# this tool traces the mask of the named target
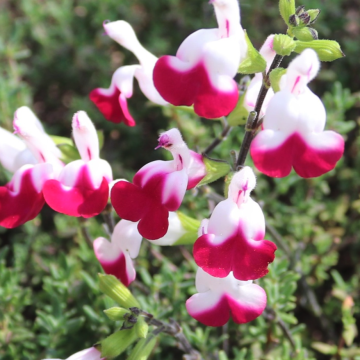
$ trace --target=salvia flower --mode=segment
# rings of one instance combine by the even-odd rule
[[[106,359],[101,357],[101,352],[94,347],[92,347],[87,349],[86,349],[76,353],[64,360],[104,360]],[[46,360],[62,360],[60,359],[43,359]]]
[[[137,229],[137,223],[136,223],[122,219],[115,227],[110,242],[106,239],[102,237],[97,238],[93,243],[94,251],[97,258],[106,274],[114,275],[127,287],[136,277],[136,272],[132,260],[138,256],[142,239],[142,238]]]
[[[194,318],[205,325],[217,327],[225,325],[231,317],[233,321],[239,324],[250,322],[255,319],[262,313],[266,306],[267,300],[266,293],[260,286],[253,284],[251,280],[247,281],[240,281],[235,278],[231,272],[224,278],[220,278],[214,277],[199,268],[196,275],[196,288],[198,293],[190,297],[186,303],[186,307],[189,314]]]
[[[112,180],[112,171],[108,162],[99,158],[99,143],[95,127],[87,115],[84,111],[79,111],[74,115],[72,123],[74,140],[80,154],[81,160],[72,161],[63,168],[57,179],[48,180],[45,184],[43,190],[45,199],[48,205],[56,211],[62,213],[72,216],[92,217],[100,213],[106,205],[109,197],[109,184]]]
[[[0,161],[8,171],[15,171],[10,183],[0,187],[0,225],[9,228],[14,228],[34,218],[38,215],[44,204],[43,189],[44,183],[49,179],[56,177],[63,167],[63,163],[58,158],[61,154],[59,150],[51,139],[44,131],[40,122],[28,107],[21,107],[15,113],[13,124],[15,131],[22,140],[4,130],[0,131],[1,138],[5,140],[0,147]],[[11,150],[5,154],[2,152]]]
[[[288,175],[292,168],[302,177],[307,178],[319,176],[333,169],[344,152],[344,141],[342,137],[333,131],[324,131],[326,120],[326,112],[321,100],[306,85],[315,77],[319,70],[320,64],[315,51],[311,49],[306,49],[289,64],[285,81],[280,84],[282,90],[275,94],[269,104],[263,125],[263,130],[258,133],[251,145],[251,155],[258,170],[269,176],[276,177],[284,177]]]
[[[249,112],[254,110],[256,104],[257,98],[263,83],[263,73],[257,73],[253,78],[250,83],[246,92],[245,97],[244,105]],[[267,67],[266,71],[268,71],[274,58],[276,53],[273,49],[273,45],[274,35],[270,35],[266,40],[260,50],[260,54],[263,56],[267,63]],[[269,88],[262,106],[260,117],[263,117],[265,113],[270,100],[274,96],[274,92],[272,88]]]
[[[122,180],[115,183],[111,191],[111,201],[115,210],[120,217],[133,222],[138,222],[138,229],[140,234],[147,239],[152,240],[158,239],[164,236],[167,232],[169,224],[169,211],[176,211],[179,207],[183,199],[186,190],[198,185],[197,184],[205,174],[205,166],[203,163],[200,171],[200,160],[197,154],[189,150],[180,133],[177,129],[172,129],[160,135],[158,148],[163,147],[172,153],[174,160],[168,161],[154,161],[141,168],[135,175],[132,183]],[[195,171],[192,170],[192,163],[195,167]],[[204,175],[199,176],[200,172]]]
[[[162,56],[157,62],[154,69],[154,82],[155,86],[164,99],[176,106],[183,105],[190,106],[194,104],[194,110],[200,116],[207,118],[217,118],[228,114],[235,108],[238,98],[238,91],[237,84],[233,79],[236,74],[241,60],[246,56],[247,48],[243,29],[240,24],[240,13],[238,0],[212,0],[218,24],[218,29],[201,29],[192,34],[183,41],[178,50],[176,56]]]
[[[90,98],[102,113],[107,120],[116,123],[124,122],[127,126],[134,126],[135,122],[128,109],[127,101],[133,94],[133,85],[134,77],[138,80],[140,88],[146,97],[151,101],[160,105],[166,105],[167,103],[159,94],[154,86],[152,78],[153,69],[156,62],[157,58],[143,47],[139,42],[133,29],[130,24],[122,20],[113,22],[104,22],[104,28],[107,35],[134,54],[138,59],[140,63],[139,65],[122,66],[116,70],[112,77],[111,84],[108,89],[100,88],[94,89],[89,96]]]
[[[268,240],[263,240],[265,232],[265,220],[260,206],[250,198],[250,192],[254,189],[256,182],[253,171],[249,167],[245,167],[233,175],[229,187],[228,198],[216,206],[209,220],[201,223],[200,235],[194,245],[194,258],[198,266],[211,275],[217,277],[226,277],[231,271],[236,279],[243,280],[253,280],[265,276],[268,272],[268,264],[274,260],[276,245]]]

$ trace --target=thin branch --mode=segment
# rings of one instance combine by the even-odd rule
[[[93,246],[93,241],[90,234],[88,229],[87,220],[81,217],[80,216],[79,220],[81,231],[82,234],[88,244],[92,249]]]
[[[227,124],[226,125],[223,130],[219,137],[215,138],[213,142],[204,150],[203,154],[205,154],[207,155],[226,139],[232,129],[232,127]]]
[[[107,233],[108,231],[109,236],[111,236],[114,230],[115,224],[113,213],[113,209],[112,205],[108,203],[105,208],[102,212],[102,215],[105,222]]]
[[[261,109],[269,88],[270,86],[269,75],[273,69],[278,68],[283,58],[284,57],[280,55],[276,55],[264,79],[263,80],[263,84],[258,95],[258,96],[254,110],[257,114],[254,120],[251,125],[251,130],[246,132],[239,153],[237,164],[237,166],[243,166],[245,162],[252,141],[255,136],[256,132],[260,125],[259,116],[260,118]],[[249,118],[251,115],[250,111]]]

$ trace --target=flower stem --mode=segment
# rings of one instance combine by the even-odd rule
[[[218,146],[221,142],[225,140],[229,133],[231,132],[232,128],[232,127],[228,125],[225,116],[224,119],[224,127],[222,133],[216,138],[214,140],[202,153],[207,155]]]
[[[255,107],[254,112],[256,112],[256,116],[253,121],[249,124],[249,121],[252,116],[252,112],[250,112],[247,124],[252,127],[246,131],[243,142],[242,142],[237,162],[237,167],[244,165],[251,143],[255,135],[258,128],[261,124],[259,119],[261,110],[267,93],[270,86],[270,81],[269,76],[272,70],[278,68],[283,58],[284,57],[280,55],[276,55],[265,77],[264,77],[262,86],[258,95]]]

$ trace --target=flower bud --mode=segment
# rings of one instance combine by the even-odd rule
[[[300,6],[299,6],[296,8],[295,13],[296,15],[300,15],[305,12],[305,7],[306,6],[302,5]]]
[[[298,28],[292,29],[294,35],[298,40],[305,41],[310,41],[317,40],[318,38],[318,34],[316,30],[312,28],[308,27],[301,27],[303,28]]]
[[[311,24],[315,23],[320,13],[320,10],[318,9],[311,9],[306,12],[309,14],[310,18],[310,24]]]
[[[310,15],[306,12],[305,12],[300,15],[299,16],[300,21],[303,25],[307,25],[309,24],[311,20]]]
[[[298,26],[300,22],[299,17],[295,14],[294,14],[290,16],[289,19],[289,25],[294,26],[294,27]]]

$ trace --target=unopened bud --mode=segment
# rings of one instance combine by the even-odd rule
[[[300,15],[305,12],[305,7],[306,6],[302,5],[300,6],[299,6],[296,8],[295,13],[296,15]]]
[[[298,40],[305,41],[310,41],[318,39],[318,35],[316,30],[312,28],[306,27],[301,27],[303,28],[298,28],[292,29],[293,33]]]
[[[290,25],[295,27],[299,25],[300,21],[298,16],[294,14],[290,16],[289,19],[289,23]]]
[[[308,25],[309,24],[311,20],[310,15],[306,12],[305,12],[300,15],[299,16],[300,22],[305,25]]]
[[[320,10],[318,9],[311,9],[306,12],[309,14],[310,18],[310,24],[316,23],[315,22],[317,19],[320,13]]]

